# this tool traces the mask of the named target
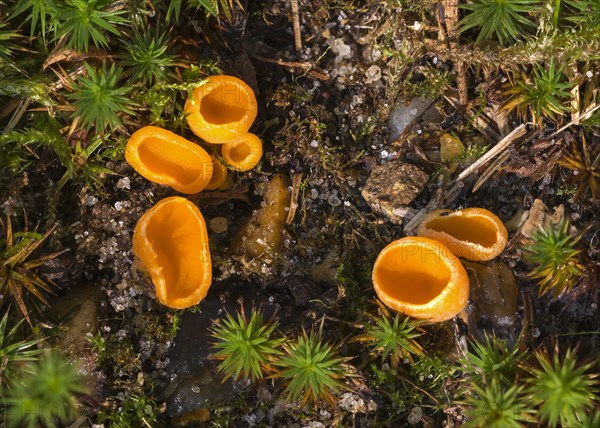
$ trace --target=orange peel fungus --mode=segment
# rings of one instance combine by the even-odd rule
[[[473,261],[484,261],[491,260],[503,252],[508,240],[508,233],[502,221],[490,211],[482,208],[468,208],[459,211],[443,210],[435,211],[427,215],[420,224],[417,231],[417,235],[437,240],[446,246],[454,255]]]
[[[138,221],[133,236],[133,250],[151,276],[158,300],[166,306],[177,309],[187,308],[196,305],[206,296],[212,280],[212,268],[205,221],[199,209],[190,200],[176,196],[163,199],[145,213]]]
[[[228,176],[228,170],[226,166],[222,164],[219,160],[215,155],[211,155],[211,159],[213,164],[213,173],[209,182],[205,189],[208,190],[220,190],[226,188],[228,184],[227,182]]]
[[[262,141],[255,135],[251,133],[248,133],[235,142],[222,145],[222,156],[229,168],[235,171],[241,172],[250,170],[258,164],[262,156]]]
[[[405,237],[389,244],[381,251],[375,262],[372,275],[373,286],[379,299],[390,308],[409,316],[434,322],[440,322],[453,318],[466,306],[469,294],[469,281],[467,273],[457,257],[452,254],[444,245],[434,240],[420,237]]]
[[[213,144],[221,144],[234,142],[248,132],[257,115],[257,102],[253,90],[244,82],[236,77],[225,75],[217,75],[205,79],[202,85],[194,89],[185,104],[184,111],[188,123],[192,131],[207,142]]]
[[[162,128],[153,126],[146,126],[135,132],[128,141],[125,153],[126,160],[139,174],[151,181],[169,186],[182,193],[190,194],[199,192],[207,186],[212,176],[213,166],[210,156],[203,148],[172,132]]]

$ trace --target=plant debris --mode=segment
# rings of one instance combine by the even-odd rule
[[[324,1],[320,0],[210,1],[0,1],[0,218],[0,356],[8,355],[8,364],[0,364],[0,414],[11,413],[5,428],[32,422],[96,427],[243,426],[304,427],[490,426],[598,426],[600,331],[599,157],[600,149],[600,10],[595,1]],[[126,142],[136,130],[149,125],[164,128],[204,149],[213,161],[225,166],[220,146],[208,144],[188,129],[185,102],[212,75],[233,75],[254,91],[258,109],[250,131],[262,140],[262,159],[251,171],[230,170],[218,189],[185,196],[206,218],[213,282],[205,300],[184,310],[163,307],[132,248],[133,229],[141,215],[164,198],[180,195],[173,189],[141,178],[125,161]],[[471,296],[464,314],[437,324],[415,324],[376,303],[371,271],[378,253],[391,242],[416,234],[419,223],[432,211],[474,208],[489,209],[508,228],[508,246],[492,263],[464,264],[471,277]],[[234,335],[209,336],[238,309],[253,321],[240,334],[266,326],[271,335],[268,358],[234,360],[216,352],[240,349]],[[28,398],[36,408],[50,403],[61,412],[40,415],[15,412]],[[230,376],[222,362],[255,363],[252,375]],[[35,389],[33,374],[43,374],[44,385],[62,385],[52,397]],[[566,388],[547,388],[550,377]],[[546,403],[569,403],[560,412]],[[51,368],[66,379],[55,382]],[[256,340],[241,342],[255,351]]]

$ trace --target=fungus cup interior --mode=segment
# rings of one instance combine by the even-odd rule
[[[138,148],[139,157],[143,164],[156,173],[173,177],[182,184],[188,184],[197,179],[199,169],[203,169],[203,165],[198,163],[198,159],[194,156],[191,156],[191,152],[184,147],[179,145],[171,145],[168,150],[165,150],[164,139],[153,137],[146,137],[141,143]]]
[[[378,267],[374,272],[374,280],[379,284],[379,288],[390,297],[409,304],[418,305],[423,305],[434,299],[444,290],[451,278],[451,271],[440,255],[429,249],[413,244],[409,244],[392,248],[377,261]]]
[[[465,241],[480,245],[484,247],[491,247],[495,245],[497,241],[497,225],[488,218],[481,216],[446,215],[448,216],[439,216],[426,222],[426,227],[431,230],[439,232],[443,232],[461,241]]]
[[[191,194],[199,192],[204,189],[210,180],[213,172],[213,165],[209,154],[200,146],[172,132],[162,128],[153,126],[146,126],[134,132],[126,144],[125,157],[127,161],[139,174],[156,183],[168,185],[179,192]]]
[[[231,143],[224,144],[222,148],[222,155],[224,160],[229,167],[237,171],[246,171],[256,166],[262,156],[262,142],[259,137],[251,133],[247,133],[236,141]]]
[[[249,97],[245,90],[234,82],[224,82],[216,85],[211,89],[209,93],[202,98],[200,106],[200,113],[207,122],[214,124],[219,125],[240,121],[244,116],[249,107]]]
[[[257,115],[257,102],[253,91],[248,85],[238,78],[226,75],[216,75],[203,80],[201,85],[193,90],[184,107],[187,121],[192,131],[198,136],[210,144],[220,144],[233,143],[246,134],[249,130]]]
[[[250,156],[252,150],[248,143],[244,141],[241,141],[233,146],[229,151],[229,158],[232,162],[236,163],[240,163],[246,160],[248,156]]]
[[[171,197],[162,200],[141,217],[134,234],[134,252],[141,260],[150,273],[157,292],[157,296],[162,303],[173,308],[185,308],[198,303],[206,294],[211,282],[211,263],[205,222],[198,208],[185,198]]]
[[[450,319],[460,312],[467,305],[469,292],[469,282],[467,273],[457,257],[443,244],[435,240],[423,237],[405,237],[389,244],[380,252],[373,269],[373,285],[380,300],[388,307],[415,318],[425,319],[431,322],[440,322]]]

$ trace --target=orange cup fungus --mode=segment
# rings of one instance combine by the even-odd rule
[[[133,236],[133,250],[150,274],[159,301],[166,306],[177,309],[187,308],[197,304],[206,296],[212,281],[211,262],[206,225],[200,210],[187,199],[177,196],[163,199],[145,213],[138,221]]]
[[[241,172],[249,170],[256,166],[262,156],[262,141],[255,135],[251,133],[247,133],[238,140],[232,143],[224,144],[222,147],[222,156],[227,164],[232,170]]]
[[[209,154],[201,147],[163,128],[152,126],[146,126],[135,132],[128,141],[125,153],[126,160],[136,171],[148,180],[161,184],[168,185],[179,192],[189,194],[200,192],[209,184],[213,170],[213,164]]]
[[[207,78],[201,86],[193,90],[184,107],[187,121],[192,131],[199,137],[212,144],[221,144],[234,142],[248,132],[257,115],[257,102],[253,90],[244,82],[236,77],[225,75],[218,75]]]
[[[375,291],[381,301],[389,307],[409,316],[435,322],[445,321],[454,317],[466,306],[469,294],[469,281],[467,273],[457,257],[452,254],[444,245],[431,239],[419,237],[405,237],[389,244],[381,251],[374,265],[372,279]]]
[[[213,164],[213,173],[209,182],[205,189],[208,190],[215,190],[222,189],[227,187],[228,170],[219,160],[215,155],[211,155],[211,159]]]
[[[449,248],[454,255],[474,261],[485,261],[493,259],[503,251],[507,243],[508,235],[506,228],[500,219],[490,211],[480,208],[469,208],[458,211],[442,210],[435,211],[427,215],[418,227],[417,235],[437,240]]]

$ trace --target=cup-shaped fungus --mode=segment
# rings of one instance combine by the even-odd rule
[[[248,132],[257,115],[257,102],[253,90],[244,82],[236,77],[224,75],[208,77],[202,85],[193,90],[185,105],[184,110],[188,124],[195,134],[209,143],[216,144],[222,144],[235,141]]]
[[[493,259],[503,251],[507,243],[508,233],[502,221],[490,211],[482,208],[468,208],[459,211],[443,210],[435,211],[427,215],[420,224],[417,231],[418,235],[434,239],[446,245],[454,255],[474,261],[485,261]]]
[[[262,141],[255,135],[251,133],[247,133],[238,140],[232,143],[224,144],[222,147],[222,156],[229,168],[235,171],[243,172],[252,169],[260,160],[262,156]]]
[[[187,308],[197,304],[206,296],[212,280],[211,260],[205,221],[199,209],[187,199],[175,196],[163,199],[145,213],[139,220],[134,231],[133,240],[133,250],[151,276],[158,300],[164,305],[177,309]]]
[[[162,128],[153,126],[146,126],[135,132],[130,138],[126,146],[125,157],[128,163],[141,175],[151,181],[161,184],[168,185],[179,192],[190,194],[199,192],[205,188],[211,179],[213,166],[210,156],[203,148],[174,133]]]
[[[380,300],[390,308],[409,316],[435,322],[445,321],[457,315],[467,304],[469,293],[469,281],[467,273],[457,257],[452,254],[443,244],[430,239],[418,237],[405,237],[389,244],[380,253],[374,265],[372,276],[373,286]]]
[[[228,171],[227,167],[221,163],[215,155],[211,155],[211,159],[213,164],[213,172],[210,181],[205,189],[208,190],[215,190],[222,189],[227,187]]]

